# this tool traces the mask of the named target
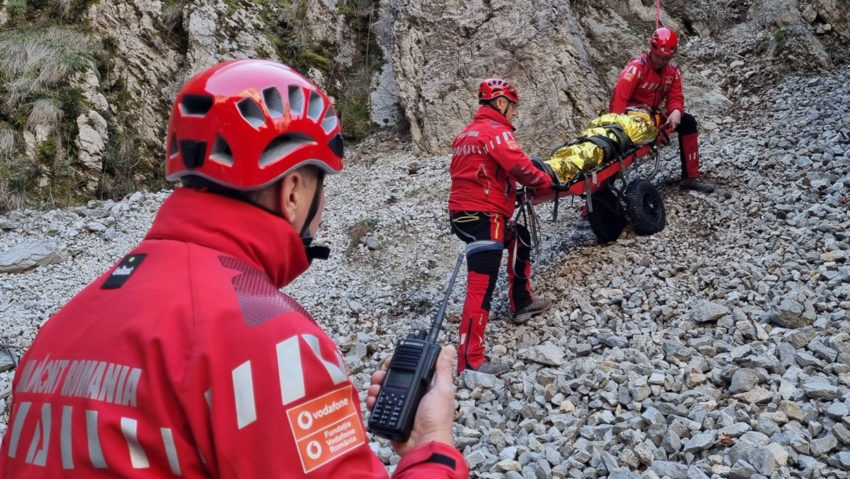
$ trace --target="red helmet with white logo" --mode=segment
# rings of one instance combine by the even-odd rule
[[[500,78],[489,78],[482,81],[479,87],[479,91],[478,95],[479,103],[483,103],[497,98],[503,96],[515,103],[520,102],[516,88],[509,82]]]
[[[315,85],[290,67],[273,61],[247,59],[223,62],[191,78],[179,92],[173,106],[168,128],[166,174],[168,181],[196,175],[227,188],[243,191],[259,189],[274,182],[296,168],[310,164],[327,173],[339,172],[343,166],[343,141],[338,117],[326,94]]]
[[[650,42],[650,50],[664,56],[673,56],[676,52],[678,44],[677,34],[671,29],[664,27],[660,27],[651,35]]]

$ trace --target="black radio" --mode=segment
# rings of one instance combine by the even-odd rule
[[[460,254],[446,290],[444,298],[427,336],[425,330],[418,330],[401,341],[393,355],[386,375],[369,419],[368,429],[372,432],[397,442],[404,442],[409,438],[418,407],[432,380],[437,360],[441,347],[436,343],[448,300],[464,256]]]

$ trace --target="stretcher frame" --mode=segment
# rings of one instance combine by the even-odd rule
[[[658,144],[652,143],[636,146],[622,153],[612,160],[604,163],[589,171],[582,171],[567,183],[550,189],[546,191],[535,191],[533,198],[533,204],[539,204],[558,199],[564,196],[581,196],[587,198],[600,189],[604,183],[619,174],[624,183],[628,183],[627,174],[629,169],[633,164],[635,168],[646,162],[641,160],[646,156],[652,154],[655,164],[655,169],[657,173],[659,159]],[[592,202],[588,200],[588,210],[592,212]],[[654,173],[646,178],[653,178]]]
[[[651,234],[662,230],[667,220],[660,194],[648,180],[654,177],[658,172],[660,160],[659,148],[669,143],[669,130],[660,132],[654,141],[640,145],[636,145],[618,154],[612,159],[588,171],[582,171],[568,182],[545,190],[520,190],[518,197],[518,205],[535,205],[554,200],[552,220],[557,220],[560,199],[567,196],[579,196],[586,200],[588,216],[594,215],[593,195],[606,188],[612,190],[620,204],[625,204],[624,210],[640,217],[643,205],[630,205],[624,194],[633,183],[643,183],[639,186],[652,199],[659,204],[653,206],[661,211],[651,211],[655,221],[647,225],[642,225],[636,229],[639,234]],[[646,177],[641,177],[636,174],[638,166],[654,161],[654,168],[651,174]],[[594,227],[594,232],[602,243],[613,240],[597,232]],[[614,182],[618,177],[623,183],[618,189]]]

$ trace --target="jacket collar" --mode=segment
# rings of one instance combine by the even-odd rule
[[[475,120],[484,119],[488,119],[504,125],[508,127],[513,131],[515,131],[515,128],[512,124],[506,117],[496,110],[486,105],[481,105],[475,114],[474,117]]]
[[[309,265],[301,239],[289,222],[278,216],[242,201],[207,192],[181,187],[174,191],[163,203],[145,239],[158,239],[183,241],[211,248],[251,264],[266,273],[277,288],[285,286],[306,270]]]

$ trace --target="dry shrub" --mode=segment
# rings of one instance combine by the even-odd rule
[[[27,128],[31,131],[35,131],[36,127],[41,126],[47,126],[53,131],[59,126],[59,122],[62,118],[63,114],[61,108],[52,101],[48,99],[39,99],[34,102],[29,116],[27,120]]]
[[[349,231],[350,243],[349,248],[356,248],[357,246],[365,236],[371,232],[371,228],[362,224],[358,224],[351,227]]]
[[[0,214],[9,211],[22,209],[26,206],[27,196],[25,192],[13,190],[4,179],[0,179]]]
[[[9,91],[6,101],[10,109],[18,106],[35,92],[53,87],[65,81],[70,74],[82,68],[87,62],[86,58],[94,49],[94,41],[87,35],[58,27],[52,27],[43,31],[30,31],[0,37],[0,69],[13,80],[6,85]]]
[[[174,30],[179,27],[183,20],[183,14],[184,4],[189,2],[180,1],[169,3],[163,2],[161,17],[163,24],[170,30]]]
[[[54,9],[59,15],[63,20],[72,20],[74,17],[75,9],[76,5],[74,0],[51,0],[51,4],[53,5]]]
[[[0,158],[8,158],[12,156],[17,149],[16,131],[7,125],[0,124]]]

